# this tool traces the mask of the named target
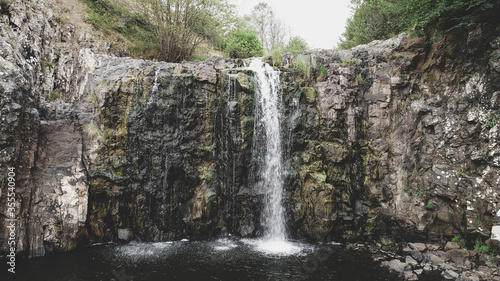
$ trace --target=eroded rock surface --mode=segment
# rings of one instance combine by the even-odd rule
[[[157,241],[186,238],[203,239],[229,234],[245,237],[260,236],[262,229],[260,220],[263,192],[255,187],[256,157],[254,136],[255,82],[252,73],[242,67],[249,62],[213,57],[206,61],[177,64],[105,56],[106,47],[93,43],[87,32],[60,26],[43,1],[31,1],[39,10],[20,0],[0,12],[0,96],[1,100],[0,151],[1,213],[5,216],[6,167],[16,167],[18,234],[17,249],[33,256],[70,249],[93,242],[142,240]],[[310,73],[301,73],[294,65],[299,55],[285,54],[281,62],[272,62],[281,72],[283,111],[282,122],[286,167],[285,202],[288,227],[293,238],[306,238],[321,241],[375,241],[387,246],[396,241],[440,241],[444,247],[455,235],[470,241],[478,237],[499,243],[500,127],[500,31],[494,23],[478,25],[465,32],[441,36],[432,44],[423,39],[400,36],[347,50],[317,50],[304,53],[310,64]],[[406,273],[409,280],[415,279],[421,271],[449,258],[458,266],[467,266],[461,249],[447,249],[450,257],[426,256],[418,243],[413,246],[405,263],[411,266],[425,259],[432,261]],[[447,268],[447,277],[458,278],[454,268]]]

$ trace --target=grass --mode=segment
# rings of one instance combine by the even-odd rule
[[[355,58],[352,58],[348,60],[344,60],[340,59],[339,62],[341,65],[348,66],[352,65],[356,60]]]
[[[112,50],[126,50],[130,56],[137,58],[142,57],[148,59],[156,58],[158,54],[158,43],[156,38],[153,33],[143,19],[139,16],[126,8],[125,5],[118,5],[115,1],[105,0],[98,1],[88,0],[79,0],[88,6],[87,11],[88,15],[84,20],[90,23],[99,31],[104,35],[104,40],[111,42],[116,42],[111,45]]]
[[[104,133],[103,132],[99,127],[92,123],[88,123],[90,124],[85,124],[83,127],[83,131],[88,134],[89,137],[94,140],[98,139],[102,139],[104,137]]]
[[[356,77],[356,81],[358,84],[362,84],[364,83],[364,79],[362,78],[361,74],[357,74]]]
[[[451,241],[457,243],[459,243],[461,239],[461,236],[459,235],[457,235],[453,237]]]
[[[308,57],[302,54],[299,54],[296,60],[295,67],[295,68],[303,78],[309,80],[311,77],[311,66]]]
[[[405,185],[403,188],[404,191],[408,191],[409,190],[409,186]]]
[[[281,66],[282,64],[282,60],[283,50],[279,48],[275,49],[270,51],[271,54],[273,63],[273,66]]]
[[[53,102],[59,99],[60,99],[60,95],[57,90],[52,90],[50,93],[49,100],[47,101],[52,102]]]

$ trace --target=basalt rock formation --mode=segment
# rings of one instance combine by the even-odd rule
[[[6,9],[2,6],[0,21],[0,86],[1,122],[0,127],[1,249],[6,250],[7,167],[16,167],[17,250],[34,257],[53,251],[66,251],[88,243],[132,240],[161,241],[186,238],[206,239],[228,234],[246,237],[261,236],[260,217],[263,193],[255,185],[258,139],[254,139],[255,93],[254,74],[245,67],[249,61],[213,57],[204,62],[168,63],[117,57],[106,53],[106,46],[95,42],[87,29],[61,28],[45,1],[15,1]],[[386,41],[377,41],[348,50],[316,50],[297,55],[285,54],[280,61],[266,60],[281,72],[282,94],[282,124],[286,167],[285,202],[290,237],[329,241],[449,241],[454,235],[471,240],[479,237],[500,243],[500,145],[500,33],[497,22],[472,27],[467,33],[454,33],[439,37],[431,43],[424,38],[412,38],[401,35]]]

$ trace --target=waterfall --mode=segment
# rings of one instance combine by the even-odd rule
[[[256,89],[256,114],[255,133],[256,139],[260,142],[253,145],[261,152],[262,161],[258,170],[260,179],[257,183],[260,189],[264,191],[265,197],[262,219],[264,223],[264,240],[278,242],[282,242],[286,241],[285,211],[283,205],[283,187],[284,181],[283,172],[282,147],[280,117],[280,107],[281,101],[280,90],[279,73],[267,64],[265,64],[259,59],[254,59],[248,68],[255,73]]]
[[[152,93],[154,93],[158,91],[158,88],[159,84],[157,80],[158,80],[158,77],[161,70],[161,67],[159,66],[156,71],[155,74],[154,83],[152,89]]]

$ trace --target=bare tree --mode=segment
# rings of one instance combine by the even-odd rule
[[[260,39],[263,44],[266,51],[269,51],[274,49],[284,47],[286,38],[289,32],[289,28],[278,18],[276,16],[272,8],[266,3],[261,2],[253,8],[250,16],[247,16],[246,18],[250,25],[257,33]]]
[[[171,62],[179,62],[192,56],[196,48],[202,43],[206,41],[211,41],[217,33],[224,32],[221,21],[221,10],[227,12],[230,7],[225,0],[138,0],[134,1],[122,0],[143,16],[158,40],[160,55],[160,59]]]

